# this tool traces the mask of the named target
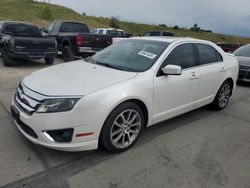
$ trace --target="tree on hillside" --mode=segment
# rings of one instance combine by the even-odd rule
[[[201,30],[200,26],[199,28],[197,23],[196,22],[194,25],[190,30],[197,32],[200,32]]]
[[[110,24],[109,22],[110,27],[117,28],[118,30],[119,26],[119,19],[116,17],[111,17],[110,20]]]
[[[83,16],[87,16],[87,15],[84,11],[82,14]]]

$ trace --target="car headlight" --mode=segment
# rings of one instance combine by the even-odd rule
[[[36,112],[39,113],[48,113],[59,112],[63,112],[72,110],[75,105],[79,100],[81,98],[60,98],[56,99],[46,99],[38,108]]]

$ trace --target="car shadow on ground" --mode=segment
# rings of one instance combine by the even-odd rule
[[[246,87],[250,87],[250,82],[237,81],[239,82],[236,83],[240,86]]]

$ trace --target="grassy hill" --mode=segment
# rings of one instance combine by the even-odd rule
[[[0,0],[0,20],[15,20],[20,21],[31,22],[37,24],[41,26],[47,26],[51,21],[56,20],[74,20],[83,22],[87,24],[90,28],[105,27],[109,27],[109,19],[90,16],[83,16],[77,13],[71,9],[61,6],[57,5],[49,5],[44,3],[34,2],[31,0]],[[234,43],[250,43],[250,38],[239,37],[206,32],[196,32],[184,29],[167,29],[163,27],[151,25],[135,23],[120,21],[119,26],[127,32],[135,35],[139,35],[148,30],[167,30],[171,32],[175,33],[176,36],[185,36],[197,38],[204,39],[212,41]],[[50,15],[46,17],[44,15],[45,7],[48,7]]]

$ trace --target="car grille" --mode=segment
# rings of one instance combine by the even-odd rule
[[[244,79],[250,79],[250,67],[242,66],[240,66],[239,71],[239,78]]]
[[[24,86],[20,84],[14,97],[14,102],[15,104],[20,110],[28,115],[32,115],[37,109],[40,105],[42,101],[41,101],[37,99],[32,98],[34,97],[29,96],[28,91],[27,93],[28,89],[26,88],[24,88]]]

